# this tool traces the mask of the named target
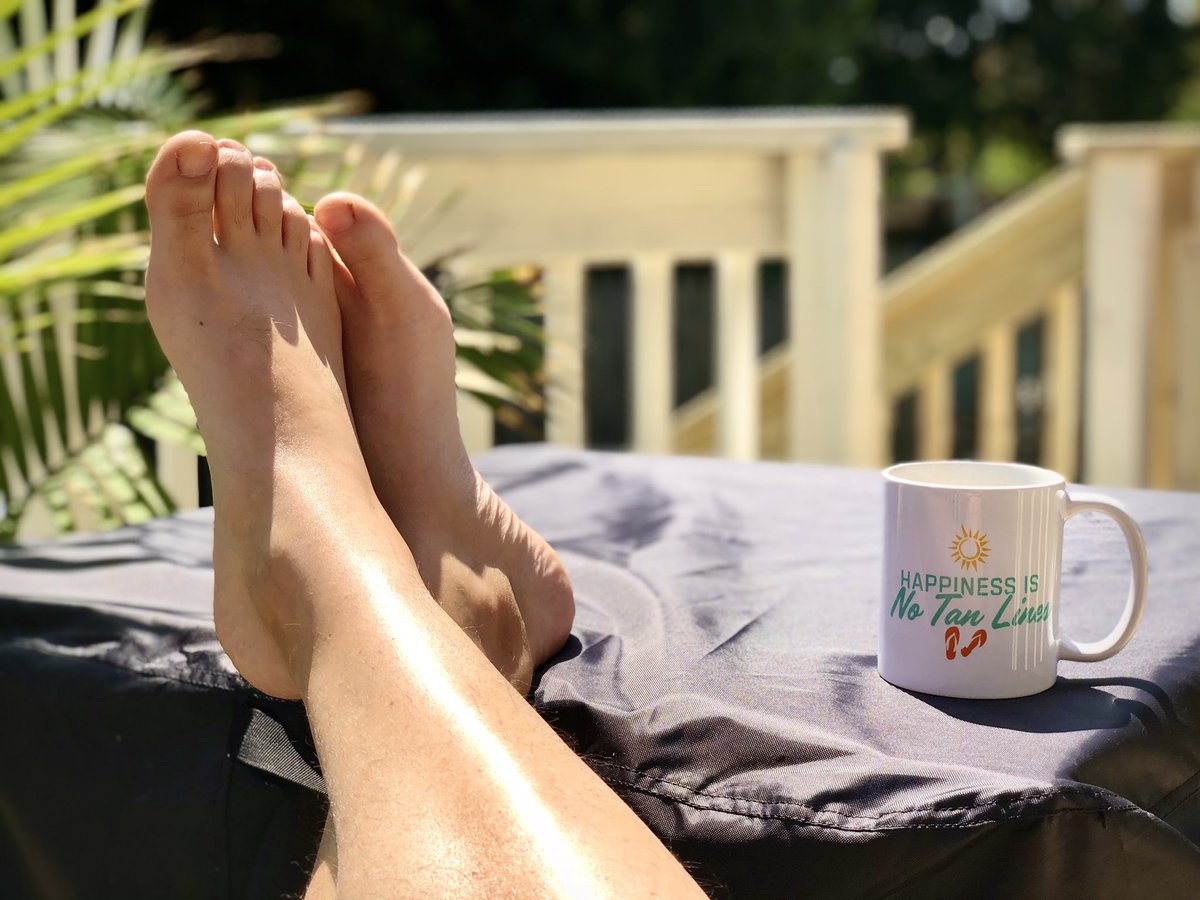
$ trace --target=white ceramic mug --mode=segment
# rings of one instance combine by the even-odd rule
[[[1114,655],[1130,641],[1141,616],[1145,600],[1148,567],[1143,538],[1135,521],[1111,499],[1093,495],[1068,496],[1064,479],[1052,471],[1027,465],[962,461],[905,463],[884,471],[886,493],[883,587],[879,635],[878,672],[890,683],[915,691],[960,698],[1009,698],[1039,693],[1055,684],[1058,660],[1098,661]],[[1058,608],[1063,530],[1067,519],[1088,510],[1112,516],[1126,537],[1132,564],[1132,581],[1122,616],[1108,637],[1092,643],[1076,643],[1058,632]]]

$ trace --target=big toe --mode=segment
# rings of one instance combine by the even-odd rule
[[[377,307],[390,306],[393,314],[404,313],[405,318],[420,312],[432,312],[448,320],[448,313],[444,301],[419,270],[400,252],[394,231],[386,216],[370,202],[354,194],[339,192],[324,197],[315,207],[315,219],[352,275],[359,294],[366,304]],[[395,309],[394,304],[403,304],[403,309]]]
[[[216,141],[207,133],[192,130],[180,133],[169,139],[161,148],[148,173],[146,180],[146,201],[150,216],[153,240],[156,244],[189,245],[213,244],[212,212],[214,203],[218,150]]]

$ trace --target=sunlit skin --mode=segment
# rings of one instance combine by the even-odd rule
[[[315,208],[316,223],[334,250],[334,280],[341,317],[346,382],[360,446],[379,500],[405,539],[432,594],[502,672],[522,691],[527,690],[534,666],[559,650],[569,633],[574,608],[570,581],[557,555],[536,532],[526,526],[475,472],[461,438],[457,419],[453,327],[446,303],[415,266],[400,253],[390,222],[377,208],[356,194],[338,193],[322,198]]]
[[[461,455],[461,442],[440,405],[453,398],[453,365],[410,370],[401,394],[427,406],[430,418],[416,417],[403,441],[373,439],[395,451],[372,469],[359,445],[343,359],[343,317],[338,298],[352,300],[369,281],[360,265],[384,261],[383,230],[342,232],[362,239],[359,255],[340,237],[338,268],[328,238],[284,192],[275,167],[232,142],[188,131],[165,143],[146,180],[153,235],[146,304],[155,333],[190,394],[208,447],[216,507],[214,612],[219,637],[238,669],[262,691],[304,700],[330,795],[332,823],[308,897],[701,897],[701,891],[636,816],[545,724],[517,690],[548,648],[565,637],[566,604],[517,596],[523,586],[558,578],[549,555],[477,479],[469,490],[432,488],[433,494],[396,491],[385,510],[373,481],[384,464],[404,486],[442,477],[426,460]],[[427,309],[399,303],[372,311],[384,328],[396,316],[391,353],[405,355],[404,338],[434,347],[442,359],[453,358],[452,334],[419,324]],[[411,546],[400,532],[426,523],[447,546]],[[470,497],[447,517],[416,505],[432,498]],[[409,279],[392,300],[424,292],[411,265],[390,270]]]

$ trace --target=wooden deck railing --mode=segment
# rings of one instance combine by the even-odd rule
[[[1102,126],[1064,129],[1059,146],[1068,164],[883,279],[876,311],[882,334],[877,389],[891,410],[913,416],[915,458],[945,458],[959,453],[997,461],[1017,458],[1019,402],[1025,385],[1018,378],[1018,336],[1031,325],[1041,327],[1041,361],[1037,379],[1040,433],[1034,460],[1069,476],[1102,483],[1200,490],[1200,274],[1200,129],[1193,126]],[[759,390],[752,401],[764,424],[760,453],[767,458],[807,459],[794,442],[795,420],[780,428],[775,420],[791,415],[790,359],[805,349],[783,348],[760,362]],[[675,413],[675,447],[679,452],[718,452],[714,426],[722,400],[711,390]],[[977,363],[974,445],[955,432],[955,372],[967,362]],[[841,335],[818,318],[794,320],[837,343]]]
[[[368,119],[342,125],[373,154],[406,153],[406,163],[429,172],[411,214],[421,224],[417,258],[437,258],[466,245],[456,264],[477,273],[518,264],[541,268],[545,300],[547,440],[580,447],[588,444],[585,375],[589,269],[617,265],[629,269],[629,447],[636,450],[877,466],[889,463],[888,423],[912,424],[914,457],[944,457],[960,452],[991,459],[1014,459],[1030,383],[1018,370],[1020,336],[1035,322],[1041,332],[1038,461],[1075,478],[1102,483],[1200,489],[1200,128],[1194,126],[1069,127],[1059,135],[1064,167],[881,280],[881,158],[907,140],[903,113],[784,110],[766,113]],[[676,319],[690,314],[674,295],[677,267],[700,261],[713,266],[713,387],[676,409]],[[785,265],[789,340],[766,355],[759,356],[758,271],[767,260]],[[197,501],[196,460],[191,452],[163,444],[158,457],[159,477],[186,509]],[[971,361],[978,374],[973,444],[956,431],[956,370]],[[491,409],[463,394],[459,419],[472,452],[491,447],[495,428]]]
[[[479,269],[529,263],[543,269],[546,304],[547,440],[577,446],[588,444],[585,380],[588,269],[623,264],[629,271],[629,448],[652,453],[707,453],[874,466],[889,463],[888,425],[903,413],[915,433],[911,454],[926,459],[962,454],[1001,460],[1017,457],[1023,398],[1038,409],[1035,461],[1074,477],[1102,483],[1200,489],[1200,174],[1200,130],[1194,126],[1069,127],[1059,135],[1064,167],[880,280],[880,155],[904,142],[907,124],[894,113],[825,116],[793,111],[770,115],[396,120],[364,120],[344,128],[377,153],[406,149],[408,161],[430,172],[419,220],[458,190],[461,202],[424,231],[422,251],[433,256],[466,240],[478,243],[459,263]],[[675,409],[675,318],[687,314],[673,295],[676,265],[707,261],[714,270],[714,387]],[[788,343],[759,358],[757,265],[770,258],[786,265]],[[459,417],[471,451],[484,450],[494,441],[491,410],[464,397]],[[973,440],[966,441],[956,419],[956,371],[966,362],[977,371]],[[1040,367],[1034,378],[1018,372],[1019,339],[1032,325],[1040,331]]]
[[[428,219],[447,195],[460,198],[423,233],[416,253],[438,258],[448,248],[471,246],[455,265],[476,271],[517,264],[533,265],[543,272],[546,337],[546,438],[554,443],[588,445],[585,383],[587,276],[592,267],[626,266],[630,276],[629,447],[643,452],[669,453],[675,448],[675,268],[701,261],[714,267],[714,451],[735,459],[760,456],[760,435],[782,423],[792,456],[875,465],[883,460],[882,402],[875,388],[880,361],[878,319],[882,156],[907,141],[907,117],[896,111],[753,110],[741,112],[499,117],[369,118],[338,126],[377,153],[403,148],[407,160],[429,173],[412,215]],[[788,357],[788,408],[768,426],[760,414],[756,293],[759,262],[782,259],[788,266],[788,320],[811,324],[795,336],[803,350]],[[491,422],[485,411],[467,400],[460,418],[472,452],[491,446]]]
[[[1045,406],[1041,462],[1071,477],[1077,476],[1081,349],[1080,296],[1083,263],[1086,175],[1070,167],[1052,175],[889,276],[883,281],[884,391],[893,405],[906,394],[916,394],[917,456],[942,459],[953,455],[954,417],[951,386],[955,367],[975,355],[979,360],[978,422],[980,426],[975,455],[983,459],[1012,460],[1016,452],[1017,340],[1018,331],[1039,318],[1044,321],[1046,353],[1041,373]]]
[[[1072,476],[1077,475],[1081,347],[1080,313],[1086,191],[1084,172],[1070,168],[1054,174],[882,280],[880,294],[883,339],[882,391],[889,408],[911,393],[916,395],[917,456],[928,459],[952,456],[954,432],[952,381],[956,366],[978,355],[981,369],[979,458],[1012,460],[1016,450],[1017,333],[1039,317],[1045,321],[1047,353],[1044,362],[1045,407],[1042,462]],[[779,426],[788,414],[790,348],[778,349],[762,361],[757,399],[765,426],[759,456],[777,459],[790,459],[787,429]],[[714,390],[696,398],[676,413],[674,450],[686,453],[718,453],[715,424],[721,399]]]

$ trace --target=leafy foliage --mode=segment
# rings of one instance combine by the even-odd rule
[[[1200,40],[1195,21],[1181,13],[1188,3],[1147,0],[761,0],[746,4],[717,0],[418,0],[385,5],[371,0],[290,0],[286,17],[267,0],[217,0],[204,4],[163,4],[155,11],[154,26],[180,37],[208,27],[268,31],[279,36],[283,52],[238,71],[211,69],[205,74],[210,88],[229,100],[268,100],[324,92],[352,85],[370,90],[382,111],[898,104],[912,111],[918,138],[898,168],[932,174],[934,178],[895,180],[892,186],[933,185],[941,173],[966,173],[989,180],[984,188],[1011,189],[1015,174],[1029,179],[1053,159],[1053,131],[1066,121],[1159,120],[1179,106],[1198,109]],[[977,167],[989,147],[998,141],[1015,167],[998,166],[996,155]]]
[[[299,199],[313,199],[335,186],[365,187],[401,214],[420,182],[393,157],[366,161],[362,148],[342,144],[319,133],[321,118],[358,107],[355,95],[205,120],[191,74],[197,64],[255,53],[255,41],[220,39],[168,47],[147,46],[144,36],[149,0],[100,0],[82,15],[70,3],[55,3],[52,23],[40,1],[0,0],[0,535],[0,541],[12,540],[34,502],[41,499],[59,530],[137,522],[170,511],[175,505],[154,475],[152,441],[171,441],[204,452],[189,402],[151,333],[144,311],[143,273],[149,246],[142,180],[155,150],[170,133],[190,125],[236,138],[275,156]],[[497,402],[531,402],[529,356],[539,337],[517,321],[528,310],[529,286],[501,272],[487,283],[464,292],[464,309],[468,388]],[[512,325],[512,337],[482,340],[482,336]]]

